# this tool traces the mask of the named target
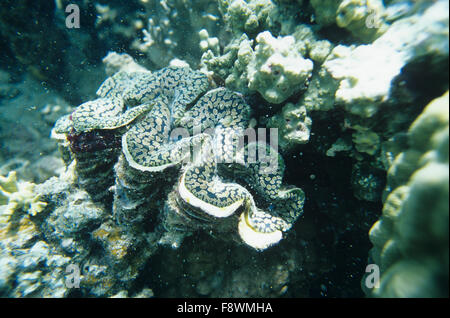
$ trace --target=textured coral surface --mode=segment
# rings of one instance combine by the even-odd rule
[[[0,291],[0,297],[442,297],[448,296],[448,99],[449,4],[447,0],[157,0],[7,1],[0,10]],[[67,23],[69,4],[79,7],[80,28]]]

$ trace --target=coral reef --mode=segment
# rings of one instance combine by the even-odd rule
[[[42,211],[47,203],[39,201],[39,195],[34,193],[34,184],[27,182],[17,182],[16,171],[11,171],[7,177],[0,176],[0,204],[6,206],[5,214],[11,214],[15,210],[20,209],[26,211],[33,216]]]
[[[449,250],[448,246],[449,238],[449,158],[448,154],[449,138],[449,96],[447,91],[445,95],[432,101],[409,128],[409,149],[398,154],[388,173],[387,196],[384,203],[382,217],[373,226],[370,231],[370,239],[374,246],[370,253],[369,263],[377,264],[381,272],[379,288],[366,289],[363,278],[363,287],[368,295],[378,297],[448,297],[448,290],[445,286],[448,279]]]
[[[38,185],[30,185],[32,189],[23,190],[22,181],[14,181],[14,173],[7,178],[2,178],[2,187],[7,191],[19,190],[9,197],[23,198],[20,204],[13,204],[12,200],[6,205],[0,205],[1,218],[0,239],[0,258],[2,265],[0,273],[0,294],[18,297],[66,297],[71,295],[112,296],[119,292],[126,293],[130,290],[130,286],[146,259],[144,255],[153,253],[155,244],[148,244],[151,238],[144,244],[132,241],[141,253],[137,255],[128,248],[131,244],[130,238],[115,225],[111,225],[110,215],[101,207],[94,204],[88,194],[75,186],[75,165],[71,165],[63,174]],[[79,284],[73,285],[69,279],[73,269],[77,269]]]
[[[224,80],[227,87],[238,90],[244,93],[253,92],[259,92],[268,103],[280,104],[293,95],[305,89],[313,70],[314,62],[307,57],[312,59],[318,64],[322,63],[331,50],[330,42],[324,40],[318,41],[308,27],[304,25],[295,27],[295,32],[291,35],[275,37],[268,31],[258,33],[254,40],[249,38],[245,33],[235,38],[225,47],[222,56],[209,50],[202,55],[202,62],[206,70],[213,73]]]
[[[278,104],[284,101],[297,91],[302,89],[305,83],[310,77],[313,67],[312,61],[305,59],[296,51],[295,44],[295,37],[289,36],[275,39],[268,31],[264,31],[256,37],[256,45],[254,55],[248,66],[247,75],[249,89],[258,91],[268,102]]]
[[[383,34],[387,30],[388,26],[384,20],[384,9],[383,1],[379,0],[342,0],[339,5],[336,12],[336,22],[338,26],[348,30],[357,38],[365,42],[371,42]]]
[[[135,0],[127,1],[79,0],[81,28],[66,27],[68,0],[50,2],[20,0],[9,4],[11,10],[0,13],[0,44],[2,48],[0,82],[0,297],[320,297],[413,297],[448,296],[448,270],[448,94],[436,100],[448,90],[448,0],[407,0],[216,0]],[[369,249],[369,263],[381,269],[380,288],[370,289],[363,275]],[[17,17],[30,17],[36,23],[19,25]]]
[[[16,174],[13,170],[7,177],[0,176],[0,261],[2,268],[0,275],[0,294],[11,294],[17,297],[28,296],[41,289],[43,285],[47,285],[42,295],[52,294],[59,296],[63,296],[58,287],[54,289],[48,285],[50,281],[55,288],[60,284],[60,273],[55,272],[53,277],[40,270],[38,264],[42,262],[48,262],[49,266],[60,266],[66,260],[51,252],[45,242],[39,241],[40,235],[39,228],[33,220],[37,218],[39,213],[43,212],[47,204],[35,190],[35,185],[31,183],[17,180]],[[10,288],[15,285],[14,290]],[[11,283],[16,280],[16,284]]]
[[[124,226],[140,225],[155,204],[155,199],[170,190],[170,179],[177,180],[175,190],[169,193],[161,219],[166,232],[160,241],[177,248],[185,236],[198,229],[221,232],[232,232],[233,225],[243,241],[256,249],[262,250],[278,242],[302,212],[304,197],[302,189],[282,187],[284,165],[281,158],[273,148],[268,148],[270,155],[263,163],[261,145],[255,143],[239,146],[248,125],[250,109],[240,95],[223,88],[212,89],[199,98],[197,96],[208,89],[208,81],[206,76],[187,67],[169,67],[153,73],[148,71],[134,72],[121,71],[106,80],[97,92],[98,99],[80,105],[69,115],[62,117],[55,125],[53,135],[69,147],[76,161],[76,169],[80,186],[90,193],[93,200],[108,205],[109,189],[114,185],[114,196],[113,211],[117,221]],[[230,178],[235,178],[255,187],[260,199],[256,200],[246,188],[236,183],[224,182]],[[162,178],[162,171],[167,182],[166,188],[160,185],[155,192],[153,184]],[[240,217],[227,219],[236,211],[244,209]],[[181,127],[193,135],[179,135]],[[256,202],[270,210],[266,212],[257,207]],[[190,146],[197,147],[191,159]],[[260,156],[258,162],[253,157],[257,150]],[[195,101],[194,105],[186,111],[185,107]],[[167,179],[166,170],[174,177]],[[180,167],[183,173],[175,176]],[[225,171],[223,175],[216,174],[221,170]]]
[[[400,102],[398,97],[394,99],[392,95],[396,90],[394,79],[405,71],[405,66],[416,60],[423,59],[427,56],[432,56],[439,62],[439,56],[448,56],[448,48],[441,41],[445,42],[449,32],[443,26],[448,24],[448,17],[446,13],[449,4],[441,0],[417,16],[410,17],[394,22],[386,32],[371,44],[358,46],[353,48],[340,45],[335,48],[323,66],[333,78],[339,80],[339,86],[335,92],[331,92],[335,97],[335,104],[340,105],[345,105],[346,110],[355,115],[366,117],[372,116],[383,106]],[[405,100],[408,96],[400,96]],[[440,23],[443,27],[437,27]]]
[[[312,122],[311,118],[307,116],[306,106],[299,106],[289,103],[282,108],[281,113],[270,118],[267,123],[267,127],[278,129],[279,139],[279,145],[282,151],[288,151],[292,149],[297,145],[306,143],[309,141]]]
[[[249,1],[237,0],[223,0],[219,1],[219,6],[225,22],[230,26],[234,33],[253,33],[266,29],[270,26],[270,15],[276,8],[274,4],[271,0],[253,0]]]
[[[342,0],[311,0],[310,2],[315,14],[314,17],[317,22],[318,23],[323,26],[328,26],[336,23],[337,11]]]

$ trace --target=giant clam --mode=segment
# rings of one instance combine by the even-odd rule
[[[69,158],[75,160],[80,185],[90,194],[93,200],[103,203],[121,227],[142,231],[152,230],[159,233],[160,243],[178,247],[185,237],[198,230],[206,230],[220,238],[244,242],[257,250],[263,250],[279,241],[303,211],[304,193],[300,188],[282,186],[284,168],[283,160],[276,150],[262,142],[244,142],[248,129],[251,110],[241,94],[222,88],[209,89],[209,83],[206,75],[186,67],[168,67],[156,72],[118,72],[106,80],[97,91],[98,98],[78,106],[72,113],[58,120],[53,130],[53,135],[70,154]],[[270,153],[268,161],[251,160],[253,151]]]

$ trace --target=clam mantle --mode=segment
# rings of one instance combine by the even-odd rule
[[[205,230],[213,235],[238,242],[243,242],[257,250],[263,250],[279,242],[303,212],[304,194],[300,188],[283,186],[284,161],[277,151],[267,144],[251,141],[244,145],[243,141],[249,125],[251,110],[242,95],[225,88],[209,89],[208,76],[187,67],[175,67],[171,66],[156,72],[144,71],[119,71],[104,81],[97,92],[97,99],[83,103],[70,114],[59,119],[51,135],[59,140],[68,164],[75,159],[79,185],[89,193],[94,201],[100,202],[111,211],[117,224],[124,228],[133,227],[145,231],[150,227],[160,232],[160,243],[178,247],[184,238],[198,230]],[[265,160],[249,160],[255,152],[268,154]]]

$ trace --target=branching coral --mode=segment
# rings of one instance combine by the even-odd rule
[[[8,213],[12,213],[16,210],[20,209],[34,216],[43,210],[47,204],[46,202],[41,202],[38,194],[34,193],[34,184],[29,182],[22,181],[18,181],[15,171],[11,171],[7,177],[0,176],[0,205],[6,205]]]
[[[1,267],[0,274],[0,294],[14,290],[14,297],[21,297],[28,296],[42,289],[42,281],[48,281],[49,277],[44,273],[36,269],[38,262],[48,261],[49,266],[53,266],[50,261],[57,261],[56,257],[48,250],[48,246],[43,242],[37,242],[41,234],[37,225],[33,220],[37,214],[43,211],[47,205],[35,191],[35,184],[23,181],[18,181],[14,170],[6,177],[0,176],[0,263]],[[61,281],[61,275],[55,272],[53,277],[54,281],[53,288]],[[56,287],[54,290],[55,294],[60,295],[61,289]],[[45,295],[48,291],[43,292]]]
[[[217,6],[214,2],[205,0],[188,1],[184,0],[165,0],[161,1],[139,1],[145,14],[140,14],[139,19],[135,22],[139,25],[142,32],[142,40],[135,39],[131,47],[145,54],[156,67],[161,67],[167,65],[171,59],[178,57],[187,60],[191,63],[196,63],[201,51],[191,43],[198,43],[198,33],[201,29],[205,29],[210,32],[215,33],[219,24],[220,18]]]

